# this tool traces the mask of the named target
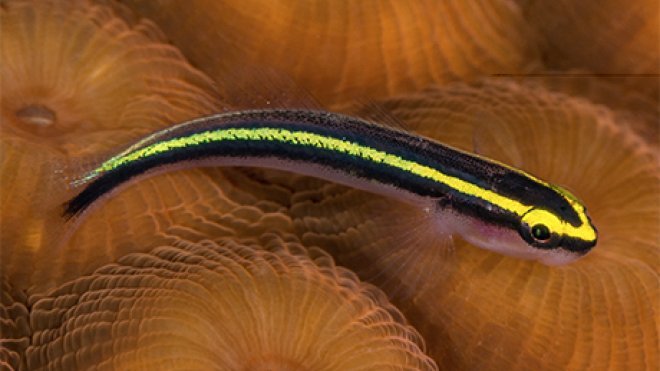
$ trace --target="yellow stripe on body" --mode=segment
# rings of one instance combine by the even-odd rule
[[[173,149],[193,146],[213,142],[244,140],[252,140],[280,142],[329,150],[365,159],[373,162],[390,166],[424,178],[430,179],[453,189],[460,193],[481,199],[521,217],[536,205],[526,205],[516,200],[496,193],[456,177],[448,175],[438,170],[398,156],[353,142],[304,131],[293,131],[285,129],[264,127],[262,128],[230,128],[196,133],[185,137],[172,139],[150,145],[112,158],[104,163],[92,172],[88,177],[94,177],[134,161],[169,151]],[[582,223],[581,227],[575,227],[565,222],[564,234],[588,241],[595,239],[595,232],[590,227],[586,216],[583,210],[576,210]]]

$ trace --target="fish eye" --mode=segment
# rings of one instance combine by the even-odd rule
[[[545,242],[551,238],[551,233],[549,229],[546,225],[542,224],[537,224],[531,227],[531,234],[536,241],[540,242]]]
[[[553,249],[558,247],[562,239],[563,231],[561,227],[562,225],[560,219],[547,210],[534,208],[522,216],[519,232],[521,236],[527,243],[533,247],[543,249]]]

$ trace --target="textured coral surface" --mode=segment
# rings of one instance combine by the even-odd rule
[[[660,281],[659,36],[657,1],[568,1],[514,0],[472,1],[282,0],[268,1],[0,0],[0,369],[210,369],[253,370],[437,369],[658,370]],[[600,235],[595,251],[573,264],[557,267],[507,257],[471,246],[456,235],[449,240],[438,237],[435,221],[428,213],[377,195],[292,173],[251,168],[189,168],[134,181],[72,221],[62,218],[62,203],[80,190],[71,182],[93,166],[146,134],[198,116],[236,108],[320,106],[396,126],[514,166],[569,189],[585,203]]]

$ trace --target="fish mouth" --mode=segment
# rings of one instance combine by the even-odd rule
[[[559,244],[560,248],[571,253],[578,254],[581,256],[585,255],[593,249],[597,242],[597,238],[592,241],[587,241],[575,238],[567,237],[565,236]]]
[[[569,252],[565,250],[560,250],[551,253],[542,257],[537,260],[541,263],[547,266],[560,266],[570,264],[580,259],[585,255],[579,253]]]

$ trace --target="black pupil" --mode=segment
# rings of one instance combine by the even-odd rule
[[[532,234],[536,239],[541,240],[546,240],[550,238],[550,231],[545,225],[539,224],[532,227]]]

